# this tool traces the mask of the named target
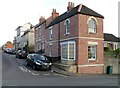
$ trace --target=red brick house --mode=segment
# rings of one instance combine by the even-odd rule
[[[81,4],[75,7],[74,8],[74,3],[70,2],[68,4],[67,10],[66,12],[59,16],[58,15],[47,24],[46,25],[44,31],[44,43],[45,55],[53,57],[61,57],[61,63],[66,65],[70,67],[70,71],[72,71],[80,73],[84,73],[103,74],[104,58],[103,43],[104,40],[103,35],[103,21],[104,17],[96,12],[85,6]],[[55,11],[57,14],[56,10]],[[47,21],[49,20],[45,20]],[[44,22],[46,23],[48,22]]]
[[[56,9],[53,9],[51,16],[47,19],[45,19],[45,18],[41,16],[41,18],[39,20],[39,24],[35,25],[35,30],[36,28],[35,33],[35,51],[37,52],[41,50],[44,51],[45,50],[45,46],[47,38],[47,35],[49,38],[49,32],[48,34],[44,33],[46,32],[45,29],[47,25],[49,25],[50,22],[58,16],[59,16],[59,13],[56,12]],[[48,54],[48,56],[49,56],[49,55]]]

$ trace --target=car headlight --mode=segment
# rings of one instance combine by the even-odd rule
[[[41,65],[41,63],[37,62],[36,63],[37,65]]]
[[[49,65],[52,65],[52,63],[49,63]]]
[[[49,63],[44,63],[44,65],[47,65]]]

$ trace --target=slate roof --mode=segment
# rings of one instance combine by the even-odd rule
[[[46,22],[46,20],[41,23],[36,24],[34,27],[36,29],[37,28],[41,25]]]
[[[117,37],[112,34],[110,34],[104,33],[104,41],[108,41],[115,42],[120,42],[120,38]]]
[[[75,7],[70,11],[69,12],[67,11],[53,20],[46,28],[47,28],[56,24],[64,20],[73,16],[77,14],[82,14],[86,15],[93,16],[101,18],[105,18],[103,16],[89,8],[81,4]]]
[[[118,42],[120,42],[120,38],[118,38]]]

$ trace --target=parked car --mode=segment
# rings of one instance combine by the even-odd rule
[[[27,65],[31,66],[35,71],[35,69],[46,70],[50,70],[52,65],[52,64],[45,56],[38,54],[29,54],[26,59],[26,65]]]
[[[12,54],[16,54],[16,53],[15,49],[11,49],[9,53]]]
[[[6,48],[4,51],[4,52],[9,53],[11,49],[12,48]]]
[[[23,59],[27,58],[27,54],[28,55],[26,51],[22,50],[18,50],[16,53],[16,58],[20,58],[18,59],[23,58]]]

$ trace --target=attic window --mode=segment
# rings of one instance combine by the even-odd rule
[[[69,34],[70,21],[71,20],[67,19],[65,21],[65,34]]]

